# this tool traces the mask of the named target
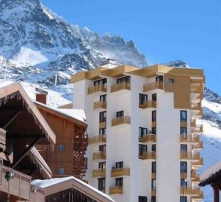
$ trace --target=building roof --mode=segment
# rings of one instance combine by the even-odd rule
[[[114,200],[112,199],[107,195],[93,187],[78,179],[72,176],[68,176],[70,177],[59,178],[55,178],[48,180],[34,180],[32,181],[32,185],[44,188],[46,196],[52,195],[53,194],[57,192],[72,188],[73,188],[87,195],[92,198],[98,202],[114,202]]]
[[[207,169],[207,170],[202,173],[200,177],[200,181],[199,186],[204,186],[210,184],[219,180],[220,182],[221,176],[221,161],[218,162],[212,166]]]

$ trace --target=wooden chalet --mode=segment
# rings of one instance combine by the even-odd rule
[[[218,162],[206,170],[200,177],[200,181],[199,186],[204,186],[209,185],[213,188],[214,196],[214,202],[219,202],[220,200],[220,195],[219,193],[221,189],[221,161],[219,162]]]

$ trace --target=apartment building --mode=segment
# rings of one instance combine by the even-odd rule
[[[144,68],[133,67],[126,65],[122,65],[111,68],[107,65],[86,72],[82,72],[72,75],[71,80],[74,86],[74,107],[84,109],[86,115],[88,127],[87,131],[89,139],[87,152],[88,162],[88,169],[86,175],[86,179],[89,184],[109,195],[117,202],[178,202],[176,201],[184,202],[199,201],[203,198],[203,194],[198,187],[199,178],[195,171],[203,164],[203,160],[200,156],[200,150],[204,147],[199,137],[203,129],[201,125],[196,125],[196,119],[202,116],[201,102],[203,95],[203,91],[205,80],[203,70],[199,69],[183,68],[175,68],[159,65],[155,65]]]

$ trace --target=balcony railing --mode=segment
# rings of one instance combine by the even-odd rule
[[[200,104],[196,104],[198,105],[193,105],[191,106],[191,110],[195,110],[200,111],[202,108]]]
[[[145,160],[152,160],[150,159],[155,160],[156,158],[156,152],[143,152],[143,154],[140,154],[139,157],[140,159]]]
[[[200,154],[194,154],[191,152],[181,152],[180,155],[180,159],[185,160],[194,160],[195,161],[200,160]]]
[[[152,190],[151,191],[151,196],[156,196],[156,189]]]
[[[114,92],[122,90],[130,90],[131,86],[131,84],[127,82],[123,82],[121,83],[115,84],[111,86],[111,92]]]
[[[93,177],[105,177],[106,173],[106,169],[97,169],[92,171]]]
[[[105,160],[106,158],[106,151],[103,151],[99,152],[93,153],[93,160]]]
[[[31,188],[30,201],[33,202],[45,202],[45,192],[42,188],[35,186],[32,185]]]
[[[130,174],[130,168],[119,168],[115,169],[112,169],[111,172],[111,177],[125,176],[129,176]]]
[[[91,87],[88,88],[88,94],[92,94],[98,92],[107,92],[107,86],[102,84],[98,85]]]
[[[31,177],[23,174],[14,170],[4,166],[0,166],[1,168],[1,177],[0,191],[11,194],[25,200],[29,200],[30,198],[31,179]],[[10,176],[7,181],[6,175],[7,176]]]
[[[113,186],[115,187],[110,187],[109,192],[110,195],[115,194],[123,194],[123,187],[121,186]]]
[[[4,129],[0,128],[0,150],[4,151],[6,147],[6,131]]]
[[[192,129],[192,132],[197,133],[198,132],[199,133],[203,133],[203,125],[196,127]]]
[[[200,189],[200,188],[185,187],[180,187],[180,194],[189,195],[195,195],[196,196],[201,194],[202,193]]]
[[[106,109],[106,103],[107,105],[106,101],[96,101],[98,102],[94,102],[94,109]]]
[[[199,150],[203,149],[203,142],[201,141],[202,142],[197,143],[199,144],[193,145],[193,149],[197,150],[195,149],[201,149]]]
[[[197,94],[202,92],[202,89],[203,88],[194,86],[192,87],[190,92],[193,93],[197,93]]]
[[[196,119],[192,120],[190,125],[192,126],[190,127],[196,127],[196,120],[194,120]]]
[[[89,137],[88,140],[88,145],[99,143],[106,143],[106,135],[97,135],[99,136]]]
[[[194,162],[192,162],[192,168],[197,169],[203,165],[203,158],[200,158],[198,161]]]
[[[201,201],[204,197],[203,192],[200,193],[200,194],[196,196],[192,196],[192,200],[195,201],[193,200]]]
[[[200,143],[200,139],[199,136],[189,135],[185,135],[187,134],[183,135],[180,135],[180,142],[183,143],[191,143],[195,144]]]
[[[104,122],[100,122],[99,124],[99,128],[106,128],[106,121]]]
[[[145,84],[143,87],[143,92],[146,92],[157,89],[163,89],[163,82],[152,82],[154,83]]]
[[[140,104],[140,108],[146,109],[149,108],[156,108],[157,106],[157,102],[153,100],[148,100],[150,101],[142,102],[144,103]]]
[[[114,119],[112,119],[112,126],[115,126],[125,124],[130,124],[130,117],[128,116],[120,116],[122,117],[118,117]]]
[[[151,142],[155,143],[156,141],[156,135],[152,134],[147,134],[142,137],[139,137],[139,142],[148,143],[146,142]]]

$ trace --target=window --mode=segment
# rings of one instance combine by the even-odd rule
[[[74,142],[74,151],[76,151],[80,149],[81,145],[81,143],[79,142]]]
[[[182,135],[186,135],[187,133],[187,128],[185,127],[181,127],[180,130],[180,134]]]
[[[104,152],[102,151],[106,151],[106,145],[100,145],[99,147],[99,151]]]
[[[181,161],[180,164],[180,172],[183,173],[187,173],[187,162]]]
[[[144,135],[148,134],[148,129],[147,128],[139,127],[139,137],[143,137]]]
[[[64,168],[62,167],[60,167],[58,171],[59,175],[63,175],[64,173]]]
[[[105,102],[106,100],[107,94],[102,95],[100,97],[100,101],[101,101]]]
[[[156,144],[152,144],[152,152],[156,152]]]
[[[139,97],[139,107],[142,108],[143,108],[143,104],[148,101],[148,95],[144,94],[141,94],[140,92]]]
[[[99,117],[99,123],[106,122],[106,111],[102,111],[104,112],[100,112]]]
[[[59,150],[60,152],[64,152],[65,148],[65,145],[61,144],[59,146]]]
[[[117,80],[117,84],[122,83],[130,83],[130,76],[125,76],[127,77],[118,78]]]
[[[181,144],[180,149],[181,152],[187,152],[187,145],[185,144]]]
[[[187,187],[187,179],[185,179],[181,178],[181,183],[180,181],[181,185],[180,183],[181,187]]]
[[[123,168],[123,161],[119,162],[116,162],[116,169],[121,168]]]
[[[156,122],[156,110],[155,110],[153,111],[152,112],[152,122]]]
[[[147,202],[147,197],[145,196],[138,196],[138,202]]]
[[[182,121],[186,122],[187,120],[187,111],[185,110],[181,110],[180,113],[180,121]]]
[[[124,111],[122,110],[123,111],[118,111],[116,114],[117,119],[119,117],[123,117],[124,115]]]
[[[106,167],[106,162],[99,162],[98,164],[98,168],[101,169],[105,169]]]
[[[151,196],[151,202],[156,202],[156,196]]]
[[[174,83],[174,79],[170,78],[168,79],[168,83]]]
[[[152,99],[153,101],[157,101],[157,94],[152,94]]]
[[[152,164],[152,173],[156,173],[156,161],[153,161]]]
[[[156,127],[152,127],[152,134],[155,134],[156,136]]]
[[[139,156],[145,154],[143,153],[147,152],[147,145],[145,145],[139,144]]]
[[[105,191],[105,178],[98,178],[98,190],[103,191]]]
[[[102,79],[94,81],[94,86],[103,85],[105,85],[107,83],[107,79],[105,78],[103,79]]]
[[[105,135],[106,133],[106,128],[103,128],[99,129],[99,135]]]
[[[156,179],[152,179],[151,184],[151,188],[152,190],[156,190]]]
[[[156,78],[156,82],[163,82],[163,76],[161,75],[162,76],[157,76]]]
[[[180,202],[187,202],[187,197],[185,196],[180,196]]]
[[[123,178],[117,178],[115,179],[116,185],[117,186],[121,186],[122,188],[123,184]]]

